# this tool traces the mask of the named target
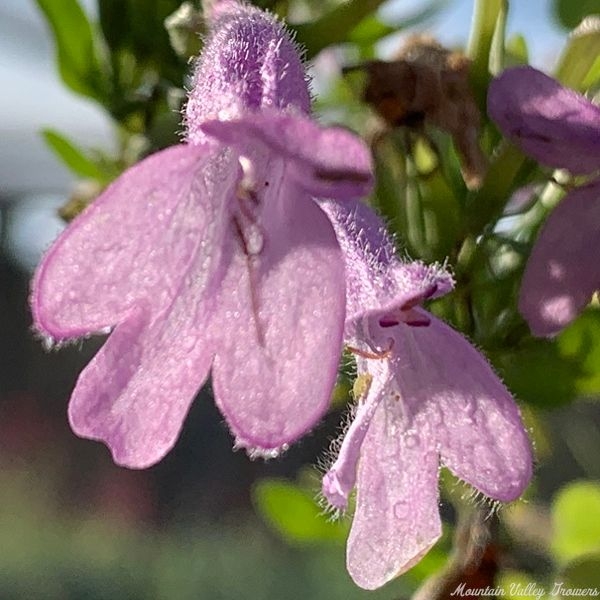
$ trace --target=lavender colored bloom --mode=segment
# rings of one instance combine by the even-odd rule
[[[351,490],[357,489],[356,511],[347,545],[347,567],[356,584],[367,589],[376,589],[416,564],[441,536],[438,484],[440,463],[488,497],[504,502],[514,500],[523,492],[532,475],[532,451],[515,402],[481,354],[457,332],[418,306],[424,299],[447,293],[453,284],[448,274],[437,266],[428,267],[418,262],[404,263],[395,258],[393,247],[380,221],[364,205],[326,202],[323,206],[331,218],[346,259],[347,303],[346,342],[355,349],[358,375],[363,390],[352,422],[345,434],[337,458],[323,479],[323,494],[333,508],[345,510]]]
[[[571,322],[588,304],[594,292],[600,289],[600,179],[595,177],[586,184],[568,193],[547,219],[534,246],[525,269],[518,307],[536,336],[554,335]],[[506,70],[490,84],[487,111],[503,133],[526,153],[547,166],[566,169],[577,175],[590,175],[600,170],[600,108],[579,94],[560,85],[557,81],[530,67],[519,67]]]
[[[211,32],[197,66],[186,112],[186,143],[154,154],[128,170],[70,225],[49,250],[35,274],[31,300],[35,328],[61,342],[112,328],[104,346],[80,375],[69,405],[69,419],[76,434],[107,443],[117,463],[139,469],[159,461],[175,443],[191,401],[211,370],[215,399],[239,444],[255,454],[271,455],[306,432],[326,410],[336,375],[345,313],[343,258],[331,224],[311,196],[346,198],[362,195],[371,185],[370,153],[363,143],[344,129],[321,129],[310,119],[307,80],[298,51],[280,21],[256,8],[228,0],[214,3],[210,18]]]

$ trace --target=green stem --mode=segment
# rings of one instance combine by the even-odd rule
[[[466,207],[467,221],[466,225],[468,233],[477,235],[481,233],[487,225],[494,225],[500,216],[511,194],[518,186],[519,180],[523,180],[536,166],[534,162],[526,157],[519,149],[508,143],[501,148],[491,164],[482,187],[478,191],[467,198]]]
[[[472,61],[471,70],[471,83],[480,108],[485,112],[487,89],[490,78],[489,68],[490,54],[497,23],[502,14],[506,14],[508,10],[508,0],[476,0],[468,48],[468,55]]]

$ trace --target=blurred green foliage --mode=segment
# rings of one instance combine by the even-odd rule
[[[581,0],[574,2],[571,0],[553,0],[553,8],[556,19],[562,26],[569,30],[578,26],[585,16],[592,14],[600,14],[600,0]]]
[[[101,101],[107,98],[106,89],[108,82],[101,68],[101,64],[98,54],[99,50],[95,41],[92,27],[86,15],[77,0],[39,0],[38,5],[45,15],[48,23],[52,29],[56,45],[57,63],[62,80],[69,88],[78,93]]]
[[[284,480],[263,479],[254,487],[253,494],[255,505],[259,513],[265,517],[276,532],[293,544],[343,543],[346,539],[348,532],[348,521],[327,519],[315,500],[314,486],[300,487]]]
[[[567,563],[586,555],[600,553],[600,483],[588,481],[578,481],[565,486],[554,499],[552,506],[553,533],[552,550],[558,561],[563,564]]]

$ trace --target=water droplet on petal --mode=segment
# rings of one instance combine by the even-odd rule
[[[181,345],[181,349],[188,352],[192,350],[195,347],[197,339],[196,337],[192,335],[188,335],[182,340]]]
[[[434,406],[432,406],[430,412],[430,418],[432,425],[437,426],[442,425],[444,422],[443,415],[441,411],[438,407]]]
[[[395,503],[393,509],[394,516],[398,519],[404,519],[408,516],[410,507],[408,501],[402,500]]]
[[[419,439],[417,435],[413,433],[408,433],[406,434],[405,435],[405,444],[407,448],[414,448],[418,445]]]

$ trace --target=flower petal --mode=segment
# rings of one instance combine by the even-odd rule
[[[438,319],[422,310],[414,309],[430,317],[430,326],[418,328],[403,327],[402,334],[396,338],[396,347],[401,348],[394,361],[396,377],[405,400],[426,410],[435,436],[439,442],[442,461],[453,473],[493,499],[511,501],[518,497],[529,483],[532,473],[532,461],[531,446],[514,400],[479,351],[457,332]]]
[[[181,145],[154,154],[127,171],[104,192],[64,232],[45,255],[35,275],[31,301],[35,327],[41,332],[62,340],[88,334],[119,323],[140,299],[148,298],[155,310],[161,310],[171,303],[178,292],[180,283],[193,256],[214,222],[216,208],[211,202],[206,167],[213,158],[206,148]]]
[[[362,447],[357,484],[357,507],[347,545],[347,568],[355,583],[365,589],[376,589],[409,569],[421,559],[442,534],[438,505],[438,459],[434,435],[426,421],[419,425],[418,434],[406,429],[409,423],[403,401],[389,394],[378,407]]]
[[[332,508],[343,510],[347,508],[350,494],[355,487],[359,461],[363,444],[373,418],[380,403],[386,397],[384,388],[388,378],[380,376],[373,377],[371,373],[360,373],[359,376],[366,377],[366,393],[360,398],[353,415],[351,424],[344,433],[337,457],[323,478],[322,491],[324,497]],[[384,370],[388,363],[383,363]]]
[[[307,77],[299,48],[295,43],[285,25],[271,13],[263,11],[247,2],[219,2],[214,11],[208,10],[210,30],[202,52],[197,62],[192,86],[185,109],[186,139],[194,143],[206,142],[206,134],[203,130],[203,123],[211,119],[234,119],[264,109],[289,110],[310,113],[310,97]]]
[[[203,256],[198,256],[196,262],[198,277],[190,276],[185,280],[173,305],[150,322],[150,313],[142,303],[135,306],[122,324],[118,325],[101,349],[81,374],[71,398],[69,416],[72,428],[80,436],[105,442],[110,449],[115,463],[132,468],[145,468],[159,461],[174,445],[191,402],[208,375],[213,355],[213,347],[207,335],[210,321],[216,311],[216,295],[211,292],[221,279],[216,273],[208,287],[200,272]]]
[[[369,193],[373,183],[371,155],[369,149],[359,137],[348,130],[338,127],[321,128],[310,118],[299,115],[292,115],[274,111],[264,111],[234,120],[218,120],[204,122],[201,127],[203,131],[224,143],[243,147],[250,140],[260,140],[265,144],[277,155],[287,160],[290,168],[289,172],[303,189],[316,196],[330,198],[339,198],[344,199],[363,196]]]
[[[389,312],[418,303],[427,298],[440,296],[450,291],[453,285],[452,277],[437,265],[426,265],[418,261],[402,262],[397,259],[394,244],[381,218],[369,207],[358,201],[350,200],[343,202],[324,200],[319,203],[332,222],[345,259],[347,298],[347,319],[349,323],[349,335],[352,335],[352,322],[376,314],[384,315]]]
[[[220,314],[214,319],[219,329],[213,333],[218,348],[213,367],[213,387],[216,401],[227,420],[240,446],[267,454],[296,439],[314,425],[327,408],[336,376],[341,347],[345,303],[343,261],[331,225],[321,210],[292,185],[278,193],[286,202],[271,203],[260,222],[264,230],[264,246],[260,254],[248,256],[237,248],[221,291]]]
[[[567,194],[547,219],[533,248],[525,270],[519,300],[519,310],[528,322],[534,335],[547,336],[555,334],[571,322],[590,301],[593,293],[600,288],[600,262],[597,255],[600,245],[600,179],[590,184],[576,189]]]
[[[559,84],[556,80],[533,68],[522,66],[506,70],[490,84],[488,99],[488,113],[505,135],[521,148],[524,152],[544,164],[558,168],[565,168],[576,174],[590,173],[600,168],[600,108],[579,94]]]

